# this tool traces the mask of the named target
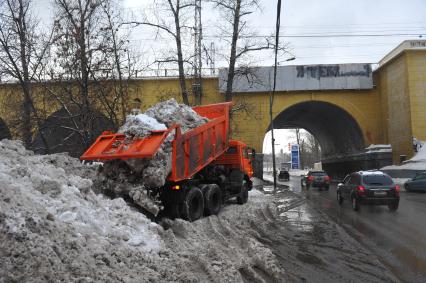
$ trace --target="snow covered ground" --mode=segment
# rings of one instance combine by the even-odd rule
[[[39,156],[25,150],[20,142],[4,140],[0,142],[0,239],[0,282],[43,282],[47,281],[116,282],[166,281],[191,282],[209,281],[224,282],[243,282],[241,272],[252,278],[258,278],[256,269],[268,274],[275,281],[285,277],[285,273],[278,265],[273,252],[244,231],[237,228],[248,221],[256,221],[255,211],[268,205],[268,197],[257,191],[250,192],[250,202],[245,206],[231,205],[225,208],[219,217],[208,217],[192,223],[181,220],[166,220],[162,226],[152,222],[136,209],[130,206],[121,198],[112,199],[93,193],[91,180],[96,172],[95,168],[83,165],[78,160],[63,154]]]
[[[420,142],[418,143],[422,145],[421,146],[418,151],[413,158],[410,159],[404,162],[400,165],[395,165],[387,166],[380,169],[382,170],[425,170],[426,172],[426,142]]]

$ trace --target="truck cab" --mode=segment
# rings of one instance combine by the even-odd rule
[[[214,163],[217,165],[223,165],[232,170],[235,170],[241,172],[248,186],[249,190],[251,190],[252,184],[251,178],[253,177],[253,166],[255,155],[255,150],[249,147],[244,143],[240,141],[234,140],[229,140],[229,146],[226,152],[217,159]]]

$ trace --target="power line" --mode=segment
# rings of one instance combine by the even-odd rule
[[[302,34],[298,35],[294,34],[282,35],[278,36],[281,38],[319,38],[352,37],[391,37],[410,36],[423,37],[423,32],[422,34],[402,33],[394,33],[392,34],[308,34],[304,35]],[[252,35],[248,36],[239,36],[242,38],[272,38],[275,36],[267,35]],[[208,38],[226,38],[231,36],[217,35],[206,35],[203,37]]]

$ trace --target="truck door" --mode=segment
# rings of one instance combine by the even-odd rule
[[[255,163],[255,150],[249,147],[244,147],[243,150],[243,160],[242,164],[243,166],[243,170],[248,176],[250,179],[253,175],[253,171],[254,171],[253,167]]]

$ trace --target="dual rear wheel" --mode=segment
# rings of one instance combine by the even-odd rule
[[[194,186],[189,189],[186,193],[181,206],[180,211],[180,216],[184,219],[188,221],[194,221],[200,218],[204,215],[208,216],[213,215],[217,215],[220,211],[222,207],[223,198],[221,190],[218,185],[214,184],[208,184],[201,188]],[[247,203],[248,199],[248,193],[249,189],[247,183],[244,181],[240,192],[236,199],[238,204],[243,204]]]
[[[222,205],[222,194],[220,188],[215,184],[211,184],[203,187],[202,190],[199,188],[194,186],[189,189],[186,194],[182,203],[181,208],[181,217],[186,220],[191,222],[201,218],[203,214],[207,216],[212,215],[218,214],[221,209]]]

